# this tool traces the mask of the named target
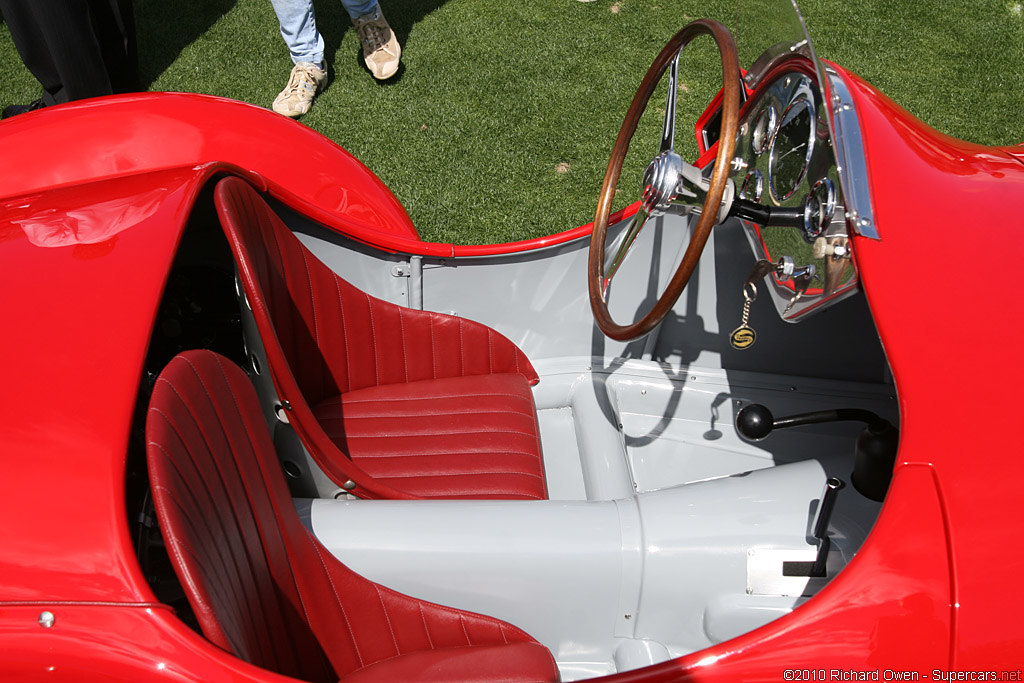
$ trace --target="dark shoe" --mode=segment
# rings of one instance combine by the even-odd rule
[[[1,119],[6,119],[16,115],[37,110],[46,106],[42,99],[38,99],[26,105],[10,105],[4,108],[0,117]]]

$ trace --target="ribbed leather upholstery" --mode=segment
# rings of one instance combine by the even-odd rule
[[[538,454],[537,417],[530,390],[519,375],[505,373],[462,377],[372,387],[351,392],[326,400],[313,408],[315,416],[330,438],[347,452],[357,465],[375,479],[402,490],[413,490],[425,497],[464,498],[538,498],[543,491],[544,475]]]
[[[368,498],[495,497],[546,498],[546,487],[530,385],[539,379],[528,359],[513,343],[489,327],[457,317],[410,309],[377,299],[350,285],[314,257],[248,183],[231,176],[219,182],[214,194],[221,221],[238,262],[242,282],[265,348],[270,373],[280,399],[291,404],[289,420],[318,465],[339,486],[351,480],[356,486],[352,493]],[[422,435],[431,437],[429,450],[415,444],[416,439],[378,441],[365,453],[361,447],[371,442],[346,437],[364,428],[348,424],[346,395],[367,390],[413,386],[438,400],[406,404],[409,410],[461,415],[465,431],[445,433],[427,426]],[[507,425],[495,416],[506,412],[515,431],[530,431],[526,439],[474,439],[468,431]],[[498,378],[502,391],[490,390],[484,414],[473,416],[480,384],[445,380],[472,377]],[[334,424],[328,432],[317,422],[312,406],[332,405]],[[368,461],[390,447],[391,457],[384,469]],[[528,412],[534,416],[529,422],[520,419]],[[524,409],[523,398],[529,398],[529,410]]]
[[[301,523],[288,492],[253,388],[240,368],[210,351],[198,350],[177,355],[157,379],[147,417],[147,456],[155,505],[170,555],[205,635],[217,645],[254,664],[282,674],[317,682],[350,676],[352,681],[553,681],[559,678],[551,653],[519,629],[499,620],[430,603],[392,591],[355,574],[331,555]]]

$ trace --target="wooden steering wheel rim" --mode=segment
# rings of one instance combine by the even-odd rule
[[[615,340],[628,341],[641,337],[655,328],[665,317],[683,291],[693,272],[716,220],[727,183],[738,127],[741,82],[738,57],[732,34],[723,24],[714,20],[702,19],[689,23],[671,39],[652,64],[640,85],[625,117],[615,142],[599,196],[590,243],[588,267],[588,291],[595,322],[605,335]],[[665,291],[648,313],[630,325],[619,325],[612,320],[602,293],[604,277],[605,241],[614,193],[629,145],[648,102],[663,74],[677,52],[702,33],[713,37],[720,52],[722,67],[722,115],[717,154],[708,192],[685,254]]]

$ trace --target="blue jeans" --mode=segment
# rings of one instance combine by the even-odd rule
[[[324,42],[316,26],[315,14],[312,0],[271,0],[275,12],[279,20],[281,34],[289,48],[293,63],[310,62],[322,66],[324,61]],[[372,12],[378,5],[378,0],[340,0],[343,6],[352,19]]]

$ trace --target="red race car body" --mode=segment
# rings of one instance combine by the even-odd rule
[[[605,337],[594,325],[585,286],[590,225],[522,244],[476,246],[424,243],[396,197],[350,154],[303,126],[251,105],[198,95],[144,94],[81,102],[19,116],[0,124],[0,146],[21,165],[0,174],[0,282],[6,326],[0,338],[0,442],[5,470],[0,485],[0,673],[7,680],[287,680],[212,644],[183,620],[189,608],[159,547],[142,459],[144,410],[155,376],[178,350],[212,348],[247,368],[259,392],[297,502],[320,542],[353,570],[398,591],[512,622],[550,649],[565,681],[604,676],[613,681],[714,680],[1020,680],[1024,635],[1016,582],[1024,557],[1013,545],[1021,457],[1016,442],[1017,391],[1024,379],[1015,341],[1022,333],[1014,270],[991,256],[1024,250],[1024,146],[991,149],[934,132],[860,78],[798,46],[749,66],[736,112],[720,96],[697,125],[706,187],[730,116],[737,127],[719,223],[682,295],[652,333],[635,341]],[[511,502],[496,495],[428,495],[389,480],[409,501],[372,492],[374,475],[351,445],[352,480],[324,475],[297,405],[287,446],[277,412],[298,401],[273,344],[257,298],[266,287],[239,256],[217,183],[241,177],[329,270],[386,305],[436,312],[431,331],[458,319],[488,326],[520,348],[540,379],[533,388],[547,500]],[[665,286],[702,211],[680,200],[686,170],[670,181],[671,202],[648,198],[603,221],[610,239],[643,226],[606,304],[615,318],[633,315],[636,302]],[[862,429],[833,414],[790,429],[771,416],[848,409],[866,412],[898,428],[898,450],[863,466]],[[747,273],[759,258],[767,263],[761,299],[741,321]],[[752,433],[744,407],[767,404],[770,436]],[[750,350],[729,346],[730,329],[758,332]],[[57,158],[31,153],[40,136],[64,152]],[[828,483],[841,489],[831,520],[825,511]],[[286,162],[295,147],[309,152],[300,170]],[[502,671],[484,671],[466,680],[504,680]],[[370,351],[383,368],[393,351]],[[438,447],[451,451],[463,437],[448,437]],[[771,233],[796,233],[795,247]]]

